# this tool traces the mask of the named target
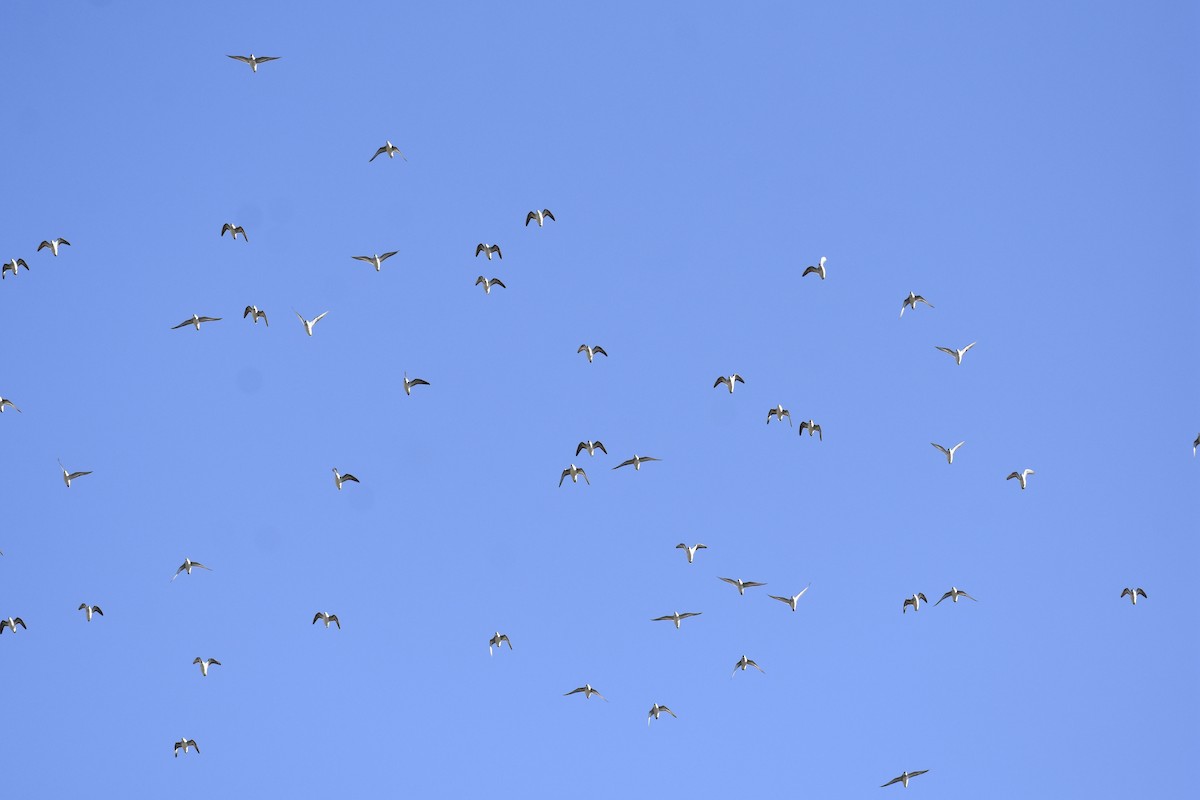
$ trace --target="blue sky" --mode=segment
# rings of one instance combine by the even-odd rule
[[[1188,3],[759,3],[751,12],[725,4],[45,3],[11,0],[0,7],[5,43],[0,259],[24,258],[32,269],[0,284],[0,392],[23,410],[0,417],[0,616],[23,616],[30,629],[0,638],[7,792],[11,797],[253,794],[317,797],[392,794],[607,797],[752,792],[865,797],[903,770],[930,769],[907,790],[928,797],[1180,796],[1190,784],[1198,667],[1194,524],[1196,407],[1197,9]],[[979,599],[901,614],[901,600],[919,590],[935,599],[954,584]],[[824,426],[823,443],[763,419],[776,403]],[[281,55],[255,74],[226,54]],[[812,585],[796,613],[767,597]],[[398,249],[379,274],[350,256]],[[587,468],[592,485],[556,484],[570,462]],[[609,468],[635,453],[663,458],[637,472]],[[977,342],[960,367],[933,348]],[[717,575],[768,582],[742,598]],[[169,328],[194,313],[224,318],[200,330]],[[214,569],[169,581],[185,555]],[[611,454],[573,456],[581,439],[602,439]],[[733,396],[710,385],[732,370],[746,377]],[[966,440],[951,466],[928,444]],[[95,473],[64,488],[56,462]],[[309,625],[318,609],[339,614],[342,631]],[[367,161],[390,138],[409,159]],[[486,656],[495,630],[510,634],[515,650]],[[546,207],[558,221],[523,228],[526,211]],[[196,738],[203,753],[170,758],[179,737]],[[503,261],[472,257],[479,241],[501,244]],[[56,259],[35,247],[56,235],[72,242]],[[267,310],[270,328],[239,318],[248,303]],[[934,303],[896,318],[909,290]],[[652,616],[701,611],[678,631]],[[217,236],[225,221],[245,226],[249,243]],[[561,695],[588,682],[612,702]],[[487,297],[473,282],[480,273],[508,284]],[[767,672],[728,674],[744,652]],[[308,339],[292,311],[324,318]],[[674,544],[708,543],[691,566]],[[1147,589],[1136,608],[1117,596],[1126,585]],[[799,275],[824,254],[828,280]],[[645,726],[652,702],[679,714]],[[331,467],[363,481],[336,492]],[[85,623],[80,602],[100,604],[106,616]],[[403,372],[433,384],[403,395]],[[1024,493],[1005,474],[1036,469]],[[222,661],[202,680],[194,656]],[[588,365],[580,342],[609,351]]]

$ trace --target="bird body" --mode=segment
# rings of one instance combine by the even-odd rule
[[[479,275],[474,285],[484,285],[485,290],[485,294],[490,295],[490,289],[494,286],[498,286],[502,288],[506,288],[506,285],[499,279],[494,277],[490,279],[485,278],[483,275]]]
[[[377,272],[381,272],[381,266],[382,262],[397,254],[398,251],[393,251],[381,254],[374,254],[370,256],[354,256],[351,258],[373,265]]]
[[[597,354],[604,355],[607,359],[608,355],[602,347],[598,346],[589,346],[585,344],[581,344],[576,353],[582,352],[586,353],[588,362],[592,363],[595,355]]]
[[[210,666],[215,665],[221,665],[221,662],[215,659],[211,659],[205,660],[199,657],[195,657],[193,664],[199,664],[201,669],[202,677],[207,677]]]
[[[70,242],[61,237],[48,240],[44,240],[38,245],[37,252],[45,248],[49,248],[53,256],[57,257],[59,247],[65,245],[70,247]]]
[[[676,549],[683,549],[686,553],[687,561],[689,564],[693,563],[696,552],[700,549],[708,549],[707,545],[700,543],[690,546],[690,547],[684,543],[680,543],[676,545]]]
[[[789,597],[781,596],[767,595],[772,598],[788,604],[793,612],[796,612],[798,601],[805,593],[810,586],[807,586],[797,594]]]
[[[489,654],[491,655],[494,648],[500,648],[502,644],[506,643],[512,651],[512,646],[510,638],[508,636],[497,631],[491,639],[489,639]]]
[[[315,624],[318,620],[322,620],[326,629],[328,629],[331,622],[335,624],[340,631],[340,622],[336,614],[331,614],[321,611],[316,613],[311,624]]]
[[[258,65],[264,63],[281,58],[282,57],[257,57],[252,54],[250,56],[228,55],[229,58],[243,62],[251,66],[253,72],[257,73]]]
[[[540,210],[533,210],[528,213],[525,222],[526,228],[530,221],[536,220],[539,228],[542,227],[545,219],[549,219],[552,221],[556,221],[554,216],[549,209],[544,209]]]
[[[1136,605],[1138,596],[1140,596],[1147,599],[1147,596],[1143,589],[1139,588],[1127,588],[1122,591],[1121,597],[1129,596],[1133,605]]]
[[[584,685],[564,694],[564,696],[569,696],[578,693],[584,693],[585,699],[589,699],[593,695],[599,696],[608,703],[607,698],[606,698],[589,684]]]
[[[342,488],[343,483],[348,481],[357,483],[361,483],[356,477],[348,473],[346,474],[340,474],[335,466],[333,470],[336,488],[340,491]]]
[[[475,258],[481,253],[484,253],[489,261],[492,259],[492,254],[495,253],[499,258],[503,258],[501,250],[498,244],[479,243],[475,252]]]
[[[565,478],[569,476],[573,483],[577,483],[578,476],[584,476],[586,484],[590,485],[590,481],[587,476],[584,470],[575,466],[573,463],[568,468],[563,470],[560,480],[559,487],[561,487]]]
[[[920,770],[911,773],[906,771],[881,786],[881,788],[900,782],[906,789],[908,786],[908,781],[912,778],[926,773],[929,770]]]
[[[683,612],[685,613],[674,612],[673,614],[654,618],[650,621],[673,621],[676,628],[680,630],[681,626],[680,623],[682,619],[701,615],[703,612]]]
[[[765,673],[757,663],[743,655],[739,661],[735,665],[731,677],[733,677],[739,669],[745,671],[750,665],[765,675]]]
[[[87,621],[89,622],[93,619],[93,614],[98,614],[103,616],[103,613],[99,606],[94,606],[82,603],[77,610],[85,610],[86,612]]]
[[[402,152],[389,141],[386,141],[384,146],[380,147],[373,156],[369,159],[369,163],[381,154],[387,154],[390,160],[397,154],[399,154],[403,160],[408,161]]]
[[[734,579],[722,577],[719,577],[719,579],[737,587],[740,596],[744,596],[744,589],[751,587],[764,586],[768,584],[751,581],[744,581],[741,579]]]
[[[1006,478],[1007,481],[1015,478],[1019,479],[1020,486],[1021,490],[1025,490],[1027,486],[1027,477],[1036,473],[1031,469],[1026,469],[1019,472],[1015,471],[1009,474]]]
[[[219,318],[214,318],[207,316],[201,316],[193,314],[191,318],[185,320],[177,325],[172,327],[171,329],[177,329],[192,325],[198,332],[200,329],[200,325],[203,323],[222,320]]]
[[[587,450],[590,456],[594,456],[594,452],[598,449],[607,455],[607,451],[603,443],[598,440],[594,441],[580,442],[577,447],[576,454],[577,456],[582,450]]]
[[[953,586],[949,591],[944,594],[935,604],[935,606],[949,597],[954,603],[958,602],[959,597],[967,597],[967,598],[977,602],[977,600],[964,591],[960,590]],[[923,601],[924,597],[922,594],[921,598]]]
[[[722,384],[726,385],[730,394],[734,393],[734,387],[735,383],[745,383],[744,379],[737,373],[734,373],[728,376],[719,376],[713,384],[713,388],[716,388]]]
[[[819,260],[818,265],[811,265],[806,268],[802,274],[803,277],[811,273],[817,274],[822,281],[826,278],[826,268],[825,270],[826,257],[822,256]]]
[[[914,608],[914,611],[919,611],[920,603],[923,602],[929,602],[923,593],[919,592],[909,598],[905,599],[902,609],[902,613],[906,613],[907,609],[910,605]]]
[[[944,352],[954,357],[956,361],[956,364],[961,365],[965,353],[975,346],[976,342],[972,342],[961,349],[957,350],[950,348],[939,346],[935,346],[937,350]]]
[[[790,413],[788,410],[783,408],[782,405],[778,405],[778,406],[769,410],[767,416],[767,424],[769,424],[773,415],[780,423],[785,415],[789,420],[789,426],[792,426],[792,421]]]
[[[60,460],[59,463],[61,469],[62,467],[63,475],[63,479],[68,489],[71,485],[71,481],[83,476],[92,474],[92,471],[85,471],[69,472],[62,464]]]
[[[932,447],[933,446],[946,455],[948,464],[952,464],[955,452],[966,442],[961,441],[957,444],[949,449],[941,445],[931,442]]]
[[[243,317],[252,316],[254,324],[261,318],[268,327],[269,323],[266,312],[253,305],[249,305],[245,307]]]
[[[172,579],[172,582],[181,572],[186,572],[187,575],[191,576],[192,569],[199,568],[211,571],[213,570],[198,562],[194,562],[185,557],[185,561],[178,569]]]
[[[636,471],[640,471],[640,464],[646,462],[663,460],[659,458],[649,457],[642,457],[635,454],[633,458],[629,459],[614,467],[612,469],[618,469],[625,466],[632,465],[634,466]]]
[[[313,334],[313,326],[330,312],[327,311],[322,313],[313,319],[311,320],[307,320],[297,311],[293,310],[302,323],[306,332],[310,338]]]
[[[243,227],[241,226],[237,226],[231,223],[225,223],[222,228],[221,233],[222,238],[226,232],[230,232],[234,241],[238,238],[239,234],[242,236],[244,241],[248,242],[248,237]]]
[[[905,310],[910,307],[915,310],[917,303],[923,303],[927,305],[931,308],[933,307],[923,296],[917,295],[910,291],[908,297],[903,300],[900,315],[901,318]]]

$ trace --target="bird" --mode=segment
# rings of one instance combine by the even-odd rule
[[[532,210],[526,215],[525,226],[527,227],[530,221],[537,221],[539,227],[543,227],[544,219],[549,219],[552,221],[556,221],[554,216],[549,209],[543,209],[541,210]]]
[[[792,426],[792,422],[790,412],[781,405],[778,406],[769,410],[767,417],[767,425],[771,420],[772,416],[775,416],[780,423],[785,415],[789,420],[789,426]]]
[[[179,567],[171,580],[173,581],[180,573],[185,572],[190,576],[194,568],[199,568],[211,571],[211,569],[201,563],[192,561],[188,558],[185,557],[184,563]]]
[[[212,665],[221,665],[221,662],[215,659],[211,659],[205,660],[197,656],[192,663],[200,665],[202,676],[207,677],[209,669]]]
[[[728,388],[730,394],[734,393],[734,383],[745,383],[744,379],[739,375],[734,373],[728,376],[721,376],[717,378],[713,385],[714,389],[724,383]]]
[[[502,259],[502,254],[499,245],[493,244],[479,243],[475,252],[475,257],[477,257],[481,252],[485,254],[488,260],[490,261],[493,253]]]
[[[693,563],[696,552],[700,549],[708,549],[707,545],[700,543],[694,545],[690,547],[684,543],[680,543],[676,545],[676,549],[683,549],[686,553],[687,561],[689,564]]]
[[[946,455],[949,464],[953,463],[954,455],[958,448],[962,446],[965,442],[961,441],[958,444],[948,449],[938,444],[931,442],[931,445],[938,449]]]
[[[408,379],[405,371],[403,379],[406,395],[411,396],[411,388],[418,385],[424,385],[429,386],[430,384],[426,380],[418,378]]]
[[[99,606],[91,606],[85,603],[82,603],[77,610],[86,610],[87,621],[91,621],[94,614],[104,615]]]
[[[293,309],[296,314],[301,321],[306,331],[307,335],[311,337],[313,334],[313,326],[330,312],[327,311],[322,313],[310,321],[305,319],[299,312]]]
[[[407,160],[403,153],[388,140],[385,145],[380,147],[373,156],[369,159],[369,163],[381,154],[387,154],[390,160],[395,154],[399,154],[403,160],[407,161]]]
[[[936,349],[954,357],[958,365],[962,364],[963,357],[967,351],[974,347],[977,342],[973,342],[958,350],[940,346],[935,346]]]
[[[243,227],[226,222],[223,226],[220,235],[223,237],[227,231],[231,233],[233,239],[236,241],[239,234],[242,236],[244,241],[248,242],[248,237]]]
[[[569,696],[578,693],[585,693],[585,699],[589,699],[593,694],[608,702],[606,698],[589,684],[584,685],[564,694],[564,696]]]
[[[677,715],[667,707],[656,703],[655,702],[649,712],[647,722],[649,727],[651,719],[657,720],[662,713],[666,713],[677,719]]]
[[[810,419],[810,420],[801,422],[799,432],[802,436],[806,428],[808,431],[810,439],[814,432],[818,435],[820,441],[823,441],[823,432],[821,426]]]
[[[673,621],[676,628],[680,630],[680,621],[683,619],[701,615],[703,612],[683,612],[685,613],[674,612],[673,614],[654,618],[650,621]]]
[[[1138,595],[1144,598],[1148,598],[1143,589],[1139,588],[1133,589],[1127,587],[1122,592],[1121,597],[1129,596],[1133,605],[1136,605]]]
[[[894,778],[881,786],[881,788],[900,782],[901,782],[906,789],[908,786],[908,781],[912,778],[926,773],[929,770],[918,770],[920,771],[910,772],[905,771],[901,775]]]
[[[337,626],[340,631],[340,622],[336,614],[331,614],[321,611],[316,613],[311,624],[315,624],[319,619],[323,621],[326,629],[328,629],[331,622],[337,625]]]
[[[19,413],[21,413],[21,411],[11,400],[6,398],[0,397],[0,413],[3,413],[5,407],[10,407]]]
[[[585,344],[581,344],[576,353],[582,352],[586,352],[588,362],[592,364],[594,355],[599,354],[604,355],[607,359],[608,355],[607,353],[601,346],[589,346]]]
[[[585,482],[590,486],[590,482],[584,470],[575,466],[573,463],[568,468],[563,470],[560,480],[559,487],[561,487],[564,479],[569,476],[571,477],[573,483],[577,483],[577,477],[581,475],[585,478]]]
[[[63,479],[68,489],[71,485],[71,481],[83,476],[92,474],[92,471],[87,471],[69,472],[62,464],[60,459],[59,464],[63,472]]]
[[[739,661],[735,665],[731,677],[735,676],[739,668],[745,672],[748,666],[752,666],[764,674],[765,673],[757,663],[743,655]]]
[[[479,275],[474,285],[484,284],[486,294],[490,295],[490,290],[492,286],[498,286],[502,288],[507,288],[505,284],[499,279],[494,277],[490,279],[486,279],[483,275]]]
[[[934,308],[923,296],[917,295],[910,291],[909,296],[902,301],[902,309],[899,316],[902,317],[905,310],[910,307],[915,310],[917,302],[926,303],[930,308]]]
[[[794,613],[796,610],[798,601],[805,593],[810,586],[807,586],[797,594],[789,597],[769,595],[768,596],[772,598],[788,604]]]
[[[10,617],[6,619],[0,619],[0,634],[2,634],[5,628],[10,628],[15,635],[17,625],[20,625],[23,629],[27,629],[26,625],[22,618],[18,617]]]
[[[179,750],[182,748],[186,755],[190,748],[195,748],[196,752],[199,753],[198,745],[194,739],[190,740],[186,738],[182,738],[181,740],[176,742],[174,746],[174,755],[177,759]]]
[[[489,654],[491,655],[494,648],[500,648],[503,643],[507,643],[511,651],[512,649],[511,640],[507,634],[503,634],[497,631],[491,639],[489,639]]]
[[[906,613],[908,605],[914,606],[914,611],[919,611],[920,603],[923,601],[927,603],[928,601],[924,593],[918,592],[911,597],[904,600],[902,611],[902,613]]]
[[[223,318],[215,318],[207,316],[201,316],[193,314],[191,318],[187,319],[175,326],[170,327],[172,330],[181,328],[192,324],[198,332],[202,323],[215,321],[219,321]]]
[[[63,245],[70,246],[70,242],[61,237],[48,240],[43,240],[38,246],[37,251],[48,247],[51,251],[53,256],[57,257],[59,247]]]
[[[2,268],[0,268],[0,279],[4,278],[7,272],[12,272],[15,277],[18,273],[18,267],[24,267],[28,272],[29,268],[28,265],[23,258],[15,258],[8,262],[4,263]]]
[[[1007,481],[1015,478],[1019,479],[1021,490],[1025,490],[1027,486],[1027,479],[1029,475],[1037,474],[1031,469],[1026,469],[1019,472],[1015,471],[1009,474],[1006,478]]]
[[[648,457],[642,457],[635,454],[633,458],[629,459],[614,467],[612,469],[618,469],[625,466],[631,465],[635,466],[635,470],[640,471],[640,464],[649,461],[660,461],[660,458]]]
[[[575,455],[578,456],[580,452],[586,449],[590,456],[594,456],[595,449],[598,449],[608,455],[607,450],[601,441],[592,441],[579,442]]]
[[[959,597],[967,597],[967,598],[977,602],[977,599],[971,596],[967,593],[952,586],[951,590],[947,591],[935,604],[935,606],[944,600],[950,598],[952,602],[957,603]],[[925,599],[923,595],[919,599]]]
[[[392,251],[382,254],[376,254],[369,256],[354,256],[351,258],[373,265],[376,271],[380,273],[382,262],[397,254],[398,251]]]
[[[739,595],[744,596],[744,589],[750,587],[764,586],[768,584],[751,581],[744,581],[740,579],[734,579],[723,577],[719,577],[719,579],[737,587],[739,592]]]
[[[358,478],[348,473],[344,474],[345,475],[339,473],[336,467],[334,467],[333,471],[335,479],[335,484],[338,490],[340,491],[344,482],[351,481],[357,483],[361,483]]]
[[[264,63],[281,58],[282,57],[257,57],[252,54],[250,56],[228,55],[229,58],[240,61],[249,65],[252,67],[252,71],[256,73],[258,65]]]
[[[1199,433],[1193,443],[1193,454],[1195,458],[1197,451],[1200,446],[1200,435]]]
[[[818,265],[811,265],[806,268],[802,274],[803,277],[811,273],[817,274],[822,281],[826,278],[826,270],[825,265],[827,258],[823,256],[819,260]]]
[[[255,325],[260,318],[261,318],[268,327],[269,323],[266,312],[253,305],[249,305],[245,307],[243,318],[253,315],[253,321]]]

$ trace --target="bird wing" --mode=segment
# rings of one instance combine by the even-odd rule
[[[952,592],[948,591],[934,604],[935,606],[947,598],[951,596]]]
[[[476,258],[481,252],[485,252],[487,249],[483,243],[478,243],[475,253]]]
[[[1014,471],[1006,477],[1006,480],[1017,478],[1019,479],[1021,477],[1019,473],[1015,471]]]
[[[340,630],[340,622],[337,615],[329,615],[328,619],[334,622],[338,629]]]
[[[594,446],[599,449],[607,455],[608,454],[603,443],[599,441],[595,441]]]
[[[640,457],[640,461],[644,462],[649,461],[661,461],[661,458],[651,457]]]
[[[944,454],[949,455],[950,451],[945,448],[939,444],[931,443],[931,445],[940,450]]]
[[[577,349],[577,353],[581,352],[585,352],[588,348],[589,347],[585,344],[581,344],[579,348]]]
[[[51,248],[52,246],[49,241],[43,240],[40,244],[35,252],[39,252],[42,248]]]
[[[373,156],[369,159],[369,163],[372,162],[381,154],[386,152],[386,147],[380,147]]]
[[[765,671],[760,668],[753,660],[747,660],[747,665],[752,666],[765,675]]]
[[[534,220],[536,217],[536,212],[530,211],[527,215],[525,222],[525,226],[527,227],[530,221]]]
[[[191,566],[195,568],[200,568],[212,571],[211,569],[204,565],[197,562],[191,562]]]
[[[505,284],[500,280],[496,278],[492,278],[490,282],[492,286],[499,286],[502,288],[507,288]]]
[[[245,56],[233,55],[228,55],[229,58],[240,61],[247,64],[251,63],[249,58]]]
[[[972,342],[966,346],[962,349],[962,353],[964,354],[972,348],[974,347],[977,342]]]
[[[977,602],[977,599],[973,597],[965,592],[961,591],[959,591],[959,595],[967,598]]]
[[[579,474],[581,474],[585,477],[585,481],[590,487],[590,480],[587,475],[585,471],[581,470],[578,470]]]
[[[740,375],[735,373],[729,377],[733,378],[737,382],[745,384],[744,379]]]
[[[918,591],[917,596],[921,601],[928,602],[928,600],[924,594]]]
[[[553,221],[556,221],[555,217],[549,209],[542,209],[543,216]]]
[[[809,266],[802,272],[802,278],[808,274],[813,273],[819,273],[819,268],[815,266]]]
[[[28,630],[22,618],[18,617],[14,617],[12,621],[12,625],[15,634],[15,625],[20,625],[23,629]]]
[[[97,614],[104,616],[103,612],[99,606],[93,606],[93,611]]]
[[[952,349],[940,346],[935,346],[937,350],[941,351],[950,355],[957,357],[957,352]]]
[[[613,468],[614,470],[625,466],[634,464],[635,463],[633,459],[630,459],[625,461]]]
[[[315,325],[315,323],[319,321],[329,313],[328,311],[322,313],[312,320],[311,324]]]
[[[916,772],[908,773],[909,778],[924,774],[929,770],[921,770]]]
[[[501,250],[499,245],[492,245],[490,249],[498,255],[501,259],[503,258]]]
[[[903,779],[899,776],[895,778],[882,785],[881,788],[900,782]]]
[[[416,378],[409,381],[408,382],[410,386],[423,385],[431,385],[423,379]]]
[[[701,615],[704,612],[685,612],[679,615],[680,619],[688,618]]]
[[[674,616],[662,616],[657,618],[652,618],[651,622],[652,621],[674,621]]]
[[[312,623],[314,625],[316,621],[322,617],[322,612],[317,612],[314,616]]]
[[[481,275],[477,277],[477,279],[474,285],[478,285],[482,283],[486,283],[486,280],[483,275]]]
[[[603,355],[607,357],[608,355],[606,351],[600,346],[596,346],[592,348],[594,353]]]
[[[784,597],[771,595],[768,595],[768,597],[781,601],[790,605],[791,603],[791,598]]]
[[[585,687],[579,687],[569,692],[564,694],[564,696],[569,696],[576,693],[585,692]]]
[[[193,324],[193,319],[189,319],[175,326],[172,326],[171,329],[178,329],[185,326]]]
[[[346,481],[361,482],[356,477],[352,475],[347,473],[342,475],[340,479],[344,482]]]
[[[719,387],[723,383],[728,385],[729,379],[724,376],[720,376],[714,383],[713,388]]]
[[[764,583],[751,581],[743,581],[741,586],[748,587],[764,586],[768,584]]]
[[[960,442],[955,445],[955,446],[951,448],[950,452],[954,452],[964,444],[965,444],[965,441],[960,441]]]
[[[73,480],[79,477],[92,474],[92,471],[80,471],[78,472],[70,473],[67,477],[68,480]]]
[[[216,665],[222,665],[220,664],[222,663],[215,659],[210,659],[208,663],[209,663],[209,666]]]
[[[355,260],[359,260],[370,264],[374,264],[375,262],[374,258],[369,256],[351,256]]]
[[[257,57],[257,62],[262,63],[274,60],[278,60],[282,57]]]
[[[1146,594],[1143,589],[1139,588],[1136,589],[1136,594],[1140,595],[1140,596],[1148,598]]]
[[[565,469],[562,473],[560,479],[559,488],[565,479],[570,473],[570,469]]]
[[[198,318],[198,322],[220,321],[221,318],[214,318],[206,316],[202,316]]]
[[[739,583],[736,579],[732,579],[718,576],[720,580],[721,580],[735,586]]]
[[[397,254],[399,251],[390,251],[379,256],[379,261],[383,261]]]
[[[577,447],[575,455],[578,456],[587,446],[587,442],[580,442]]]

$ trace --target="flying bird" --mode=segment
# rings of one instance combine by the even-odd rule
[[[1194,458],[1199,447],[1200,449],[1200,435],[1199,433],[1193,443],[1193,452]]]
[[[484,284],[486,294],[490,295],[490,289],[494,286],[498,286],[502,288],[506,288],[506,285],[499,279],[494,277],[490,279],[486,279],[483,275],[479,275],[474,285]]]
[[[399,252],[397,251],[393,251],[382,254],[376,254],[369,256],[354,256],[351,258],[373,265],[376,271],[381,272],[381,263]]]
[[[792,426],[791,413],[780,405],[769,410],[767,417],[767,424],[769,424],[773,415],[780,423],[785,415],[789,420],[789,426]]]
[[[731,674],[731,678],[736,675],[736,672],[740,669],[745,672],[748,666],[752,666],[764,674],[765,673],[757,663],[743,655],[740,660],[736,663],[732,673]]]
[[[405,371],[403,379],[405,392],[407,396],[411,396],[411,390],[413,386],[424,385],[428,386],[430,385],[426,380],[418,378],[408,379]]]
[[[810,586],[807,586],[797,594],[789,597],[769,595],[768,596],[772,598],[785,603],[789,605],[792,611],[795,612],[797,608],[798,601],[805,593]]]
[[[340,491],[344,482],[351,481],[357,483],[362,483],[356,477],[348,473],[343,475],[339,473],[336,467],[334,467],[333,471],[335,479],[335,484],[338,490]]]
[[[573,463],[568,468],[563,470],[560,480],[559,487],[561,487],[563,482],[566,477],[570,476],[573,483],[577,483],[577,478],[582,475],[585,479],[585,482],[590,486],[590,482],[584,470],[575,466]]]
[[[307,335],[311,337],[313,334],[313,326],[330,312],[327,311],[322,313],[312,320],[307,320],[297,311],[293,309],[305,328]]]
[[[268,327],[269,323],[266,312],[253,305],[249,305],[245,307],[243,318],[245,318],[252,315],[254,324],[261,318]]]
[[[958,365],[962,364],[963,357],[967,351],[974,347],[977,342],[973,342],[958,350],[940,346],[935,346],[937,350],[944,352],[954,357]]]
[[[576,455],[578,456],[581,451],[587,450],[590,456],[594,456],[594,452],[598,449],[608,455],[606,448],[601,441],[590,441],[580,442],[577,447]]]
[[[190,748],[194,748],[199,755],[199,750],[198,745],[194,739],[190,740],[186,738],[183,738],[174,744],[174,755],[177,759],[180,748],[187,754]]]
[[[950,598],[952,602],[957,603],[959,597],[965,597],[977,602],[977,599],[973,597],[964,591],[959,590],[955,587],[953,587],[948,591],[935,603],[935,606],[944,600]],[[920,599],[924,599],[923,594]]]
[[[651,719],[657,720],[662,713],[666,713],[675,718],[678,716],[667,707],[654,703],[649,711],[647,723],[649,727]]]
[[[646,462],[663,460],[659,458],[649,457],[642,457],[635,454],[633,458],[629,459],[614,467],[612,469],[618,469],[625,466],[631,465],[635,466],[635,470],[640,471],[640,464]]]
[[[209,669],[212,665],[221,665],[221,662],[215,659],[204,660],[200,657],[196,657],[193,662],[193,664],[199,664],[201,669],[202,676],[207,677]]]
[[[228,55],[229,58],[243,62],[251,66],[253,72],[257,72],[258,65],[270,61],[277,60],[282,57],[257,57],[252,54],[250,56]]]
[[[907,607],[911,605],[914,609],[914,611],[919,611],[920,604],[922,601],[927,603],[928,601],[926,597],[923,593],[918,592],[911,597],[904,600],[902,611],[902,613],[906,613]]]
[[[585,693],[585,699],[589,699],[593,694],[608,702],[604,696],[588,684],[568,692],[563,695],[568,696],[578,693]]]
[[[693,563],[696,552],[700,549],[708,549],[707,545],[700,543],[694,545],[690,547],[684,543],[680,543],[676,545],[676,549],[683,549],[686,553],[687,561],[689,564]]]
[[[390,141],[385,141],[385,145],[380,147],[373,156],[369,159],[369,163],[381,154],[387,154],[390,160],[395,154],[399,154],[403,160],[407,161],[406,157]]]
[[[184,563],[179,567],[171,580],[173,581],[179,574],[185,572],[190,576],[194,568],[198,568],[212,571],[211,569],[201,563],[192,561],[188,558],[185,557]]]
[[[1149,599],[1143,589],[1139,588],[1133,589],[1127,587],[1122,592],[1121,597],[1129,596],[1133,605],[1136,605],[1138,596]]]
[[[961,441],[958,444],[948,449],[941,445],[931,442],[932,445],[946,455],[948,464],[952,464],[953,462],[954,455],[958,448],[962,446],[965,442]]]
[[[10,617],[6,619],[0,619],[0,634],[2,634],[6,627],[11,629],[15,635],[17,625],[20,625],[22,629],[27,629],[26,625],[22,618],[18,617]]]
[[[219,318],[215,318],[207,316],[201,316],[193,314],[191,318],[187,319],[175,326],[170,327],[172,330],[177,329],[191,325],[198,331],[200,330],[200,325],[203,323],[222,320]]]
[[[69,472],[62,464],[60,459],[58,462],[63,472],[63,479],[68,489],[71,485],[71,481],[83,476],[92,474],[92,471],[87,471]]]
[[[311,624],[315,624],[318,620],[322,620],[326,629],[328,629],[331,622],[337,625],[337,626],[340,631],[340,622],[336,614],[331,614],[321,611],[316,613]]]
[[[494,636],[489,639],[489,655],[492,655],[493,648],[500,648],[503,643],[507,643],[511,651],[512,649],[511,640],[507,634],[503,634],[499,632],[495,632]]]
[[[91,606],[85,603],[82,603],[77,610],[85,610],[86,612],[87,621],[89,622],[93,619],[93,614],[98,614],[103,616],[103,613],[99,606]]]
[[[820,441],[823,441],[823,432],[821,426],[810,419],[810,420],[801,422],[799,428],[800,435],[802,435],[807,428],[810,439],[814,432],[818,435]]]
[[[11,271],[15,277],[18,273],[18,267],[24,267],[28,272],[29,268],[28,265],[23,258],[17,258],[5,263],[4,263],[2,268],[0,268],[0,279],[4,279],[7,273]]]
[[[475,258],[481,253],[484,253],[489,261],[491,260],[493,252],[502,259],[502,254],[499,245],[491,244],[479,243],[475,252]]]
[[[1027,477],[1036,473],[1031,469],[1026,469],[1019,472],[1015,471],[1009,474],[1006,478],[1007,481],[1015,478],[1019,480],[1021,490],[1025,490],[1027,486]]]
[[[650,621],[673,621],[676,628],[680,629],[680,623],[682,619],[701,615],[703,612],[683,612],[685,613],[674,612],[673,614],[654,618]]]
[[[902,317],[905,310],[910,307],[915,310],[917,303],[924,303],[933,309],[933,306],[924,297],[910,292],[907,298],[904,299],[902,303],[902,309],[899,316]]]
[[[745,383],[744,379],[739,375],[735,373],[728,376],[721,376],[717,378],[712,387],[716,388],[722,384],[726,385],[730,394],[734,393],[734,383]]]
[[[51,251],[53,256],[57,257],[59,247],[65,245],[70,247],[70,242],[61,237],[48,240],[44,240],[38,245],[37,252],[48,247]]]
[[[825,266],[827,258],[823,256],[819,259],[818,265],[811,265],[806,268],[802,274],[803,277],[811,273],[819,274],[818,275],[822,281],[826,278],[826,270]]]
[[[10,407],[19,413],[22,411],[9,399],[0,397],[0,413],[3,413],[5,407]]]
[[[239,234],[242,236],[244,241],[248,242],[248,237],[243,227],[241,226],[236,226],[231,223],[225,223],[222,228],[220,235],[223,237],[226,232],[230,232],[235,242]]]
[[[744,589],[750,587],[764,586],[768,584],[751,581],[744,581],[740,579],[732,579],[724,577],[719,577],[719,579],[737,587],[740,596],[744,596]]]
[[[539,227],[543,227],[544,219],[549,219],[552,221],[556,221],[554,216],[549,209],[544,209],[540,210],[533,210],[528,213],[525,222],[526,228],[530,221],[537,221]]]
[[[900,782],[901,782],[906,789],[908,786],[908,781],[912,778],[926,773],[929,770],[918,770],[920,771],[910,772],[905,771],[901,775],[894,778],[881,786],[881,788]]]
[[[586,352],[587,359],[591,364],[595,355],[597,354],[604,355],[607,359],[608,355],[607,353],[601,346],[589,346],[585,344],[581,344],[576,353],[582,352]]]

